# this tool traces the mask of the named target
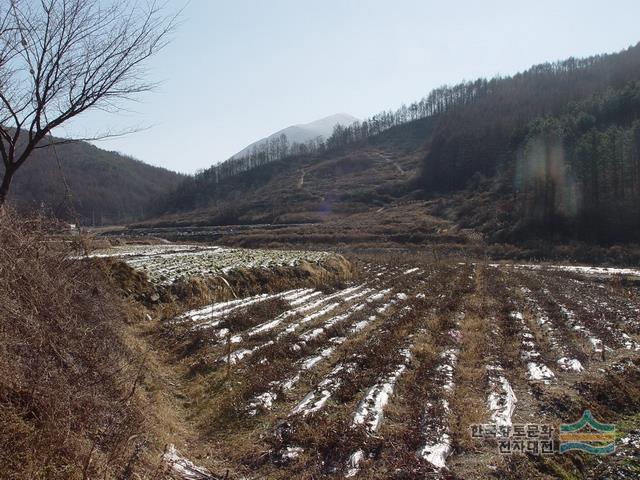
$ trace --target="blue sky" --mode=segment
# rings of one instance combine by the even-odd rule
[[[191,0],[186,6],[172,43],[149,64],[149,78],[163,82],[156,91],[143,95],[138,102],[127,104],[127,111],[117,115],[91,111],[57,134],[83,136],[109,130],[146,127],[137,133],[97,143],[102,148],[123,152],[146,162],[183,172],[192,172],[224,160],[248,144],[290,124],[304,123],[341,111],[361,118],[421,97],[434,87],[467,79],[513,73],[545,61],[621,50],[640,41],[640,2],[636,0],[583,1],[565,0],[510,1],[354,0]],[[179,10],[187,1],[169,0],[168,9]]]

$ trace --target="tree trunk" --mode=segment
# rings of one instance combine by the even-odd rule
[[[14,172],[11,170],[5,170],[1,185],[0,186],[0,210],[4,205],[8,195],[9,189]]]

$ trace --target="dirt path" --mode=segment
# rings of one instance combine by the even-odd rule
[[[304,185],[304,181],[306,173],[307,173],[306,170],[302,169],[301,172],[298,182],[297,187],[298,189],[302,189]]]
[[[404,176],[406,173],[402,167],[394,160],[387,156],[379,152],[376,152],[376,156],[377,155],[384,160],[389,163],[393,165],[398,172],[400,174]]]

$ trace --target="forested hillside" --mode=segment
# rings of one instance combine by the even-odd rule
[[[177,186],[184,177],[168,170],[152,166],[120,154],[103,150],[83,141],[56,145],[55,150],[46,146],[35,151],[31,159],[16,174],[8,200],[11,205],[21,210],[43,209],[71,222],[79,221],[86,225],[107,225],[134,221],[145,217],[160,197],[166,195]]]
[[[326,141],[292,148],[283,141],[284,148],[226,162],[188,178],[160,207],[166,223],[230,224],[265,222],[329,221],[337,214],[341,216],[408,200],[427,199],[427,211],[455,222],[462,228],[477,229],[491,241],[517,243],[537,238],[555,241],[576,240],[603,244],[640,239],[640,46],[617,53],[537,65],[515,76],[484,79],[438,88],[420,100],[391,111],[386,111],[346,127],[338,126]]]
[[[534,237],[567,238],[603,243],[640,238],[638,155],[640,148],[637,121],[640,117],[640,47],[636,46],[620,53],[540,65],[514,77],[490,81],[487,93],[463,108],[443,114],[437,124],[423,168],[422,183],[427,195],[439,196],[477,185],[483,177],[492,178],[492,184],[479,183],[495,193],[493,202],[474,201],[458,209],[458,218],[468,226],[481,228],[496,241],[519,241]]]

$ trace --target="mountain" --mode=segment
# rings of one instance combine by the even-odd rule
[[[270,140],[279,138],[283,133],[286,137],[290,145],[296,143],[302,144],[314,140],[318,137],[328,138],[332,133],[335,126],[338,125],[347,126],[358,120],[357,118],[345,113],[339,113],[305,124],[300,124],[287,127],[249,145],[231,157],[233,159],[244,157],[250,154],[254,148],[266,144]]]
[[[247,244],[310,242],[339,244],[390,243],[428,244],[444,237],[451,246],[476,238],[493,245],[519,245],[528,256],[545,256],[557,245],[579,242],[608,249],[619,243],[640,242],[640,44],[617,53],[541,64],[512,76],[478,80],[433,90],[427,97],[394,111],[384,112],[334,132],[325,142],[304,152],[289,151],[286,156],[227,165],[225,170],[211,170],[187,179],[160,205],[162,215],[144,225],[274,225],[252,229],[241,241]],[[589,248],[583,248],[581,257],[597,261]],[[283,227],[274,235],[275,224]]]
[[[158,199],[172,191],[184,180],[184,176],[168,170],[146,164],[130,157],[96,147],[88,143],[79,141],[57,145],[55,151],[48,147],[36,149],[31,157],[15,175],[8,198],[8,204],[20,210],[30,210],[43,208],[61,218],[74,222],[79,221],[86,225],[107,225],[135,221],[145,218]],[[70,199],[65,193],[65,180],[69,187]]]

